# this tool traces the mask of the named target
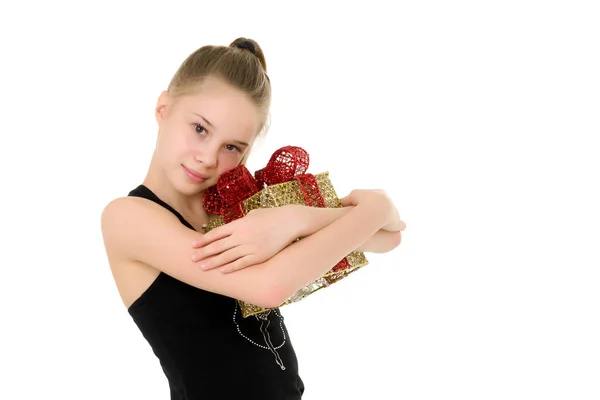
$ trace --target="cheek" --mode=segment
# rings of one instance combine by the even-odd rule
[[[219,169],[219,174],[234,168],[239,165],[241,158],[240,156],[236,156],[229,154],[224,153],[226,154],[223,154],[219,155],[219,163],[218,161]]]
[[[171,151],[178,154],[187,153],[190,151],[193,145],[192,141],[193,137],[189,135],[186,135],[180,131],[176,130],[171,130],[169,138],[169,143],[170,141],[169,147]]]

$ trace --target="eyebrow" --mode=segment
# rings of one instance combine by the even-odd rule
[[[195,112],[192,112],[192,113],[200,118],[208,125],[213,128],[215,128],[214,127],[210,121],[209,121],[203,116]],[[236,140],[233,141],[233,142],[239,145],[248,147],[250,145],[247,143],[242,141]]]
[[[211,127],[215,127],[210,123],[212,122],[209,121],[203,116],[195,112],[191,112],[195,115],[201,118],[205,123]]]

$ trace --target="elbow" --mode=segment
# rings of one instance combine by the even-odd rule
[[[402,239],[401,231],[398,231],[394,232],[390,232],[390,243],[391,249],[389,250],[392,250],[399,246],[400,246]]]
[[[267,262],[260,265],[253,266],[253,271],[248,276],[249,279],[244,279],[242,293],[235,294],[231,297],[262,308],[270,309],[279,307],[289,299],[293,294],[292,290],[294,284],[288,275],[283,273],[279,268],[274,268],[272,262]],[[237,274],[244,272],[234,272]]]
[[[274,276],[268,276],[261,280],[261,284],[255,286],[253,291],[249,295],[246,301],[257,306],[270,309],[279,307],[292,296],[289,292],[286,284]]]
[[[385,236],[380,244],[380,248],[374,252],[382,253],[386,253],[391,251],[398,247],[401,243],[402,239],[401,232],[399,231],[393,231],[389,232],[385,232]]]
[[[385,241],[380,249],[379,253],[386,253],[391,251],[400,246],[402,240],[401,231],[394,231],[392,232],[386,232]]]
[[[284,303],[290,298],[292,294],[284,284],[276,282],[271,282],[271,284],[266,287],[261,297],[262,307],[269,308],[276,308],[280,306]]]
[[[267,304],[268,308],[278,308],[289,300],[306,284],[301,277],[288,271],[280,270],[271,275],[266,288],[264,291],[262,300]]]
[[[293,296],[299,288],[298,276],[289,272],[295,268],[285,269],[281,268],[279,263],[275,264],[272,258],[264,264],[265,269],[262,276],[259,293],[256,293],[257,297],[261,304],[255,304],[265,308],[275,308],[279,307]],[[292,267],[288,262],[287,266]]]
[[[402,237],[400,231],[382,231],[384,230],[378,232],[366,242],[362,245],[358,247],[355,251],[363,252],[378,253],[386,253],[391,251],[397,247],[401,244]]]

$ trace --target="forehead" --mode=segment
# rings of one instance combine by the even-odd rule
[[[237,137],[241,135],[247,140],[251,140],[258,132],[262,123],[262,116],[259,108],[246,93],[217,78],[206,78],[197,90],[180,98],[177,102],[177,107],[179,111],[192,117],[200,115],[212,125],[213,132],[229,136],[233,135]]]

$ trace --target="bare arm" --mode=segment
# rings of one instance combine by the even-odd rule
[[[324,228],[287,248],[266,262],[239,271],[234,274],[222,274],[219,270],[203,271],[189,257],[189,244],[199,234],[182,225],[174,215],[156,204],[142,198],[122,198],[111,202],[102,213],[102,230],[109,261],[122,260],[142,262],[193,286],[268,308],[276,307],[303,286],[313,281],[330,269],[343,257],[362,244],[387,222],[378,211],[382,206],[375,201],[362,204],[350,210],[344,215]]]
[[[364,203],[352,208],[343,216],[317,232],[292,244],[264,263],[275,276],[275,280],[281,285],[276,292],[281,294],[277,301],[283,302],[300,288],[310,283],[327,272],[341,259],[349,253],[360,247],[385,225],[388,217],[385,212],[380,212],[382,204]]]
[[[305,224],[301,225],[301,229],[299,232],[299,237],[305,237],[313,234],[324,228],[345,215],[355,207],[353,206],[339,208],[324,208],[304,207],[305,219]],[[391,231],[381,228],[357,248],[353,250],[358,251],[376,253],[383,253],[388,252],[399,246],[401,241],[401,231],[405,228],[401,222],[398,227],[392,226],[398,230]],[[383,227],[388,229],[390,227]]]
[[[340,208],[324,208],[295,205],[287,205],[277,208],[253,210],[244,217],[214,229],[205,235],[199,236],[192,243],[193,251],[191,257],[203,269],[208,270],[218,268],[225,273],[237,271],[266,261],[293,243],[298,237],[305,238],[318,232],[348,214],[357,204],[356,194],[341,199],[351,204]],[[373,190],[359,191],[377,197],[382,197],[383,207],[378,213],[392,213],[388,222],[353,251],[380,253],[390,252],[401,243],[401,232],[405,227],[391,201],[383,191]]]
[[[401,231],[389,231],[382,229],[381,229],[355,250],[360,252],[379,253],[386,253],[394,249],[400,245],[402,237],[401,235]]]
[[[198,233],[184,226],[173,214],[157,204],[142,198],[126,197],[112,201],[103,211],[101,223],[104,242],[111,267],[116,268],[129,268],[132,262],[141,262],[188,284],[205,290],[232,297],[265,307],[270,305],[272,281],[264,273],[264,267],[257,266],[255,271],[251,269],[241,271],[237,274],[222,274],[217,271],[202,271],[189,257],[189,244]]]

